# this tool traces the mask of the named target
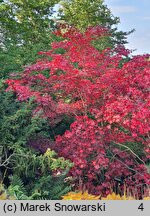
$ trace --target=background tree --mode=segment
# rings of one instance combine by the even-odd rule
[[[87,27],[92,26],[101,25],[108,28],[110,32],[111,35],[104,38],[101,41],[99,45],[97,43],[97,48],[103,49],[107,47],[113,47],[119,44],[126,44],[127,42],[127,36],[135,30],[132,30],[128,32],[118,31],[117,26],[120,22],[120,21],[119,17],[115,17],[112,13],[110,9],[105,5],[103,0],[62,0],[60,3],[61,6],[59,10],[61,18],[62,19],[64,19],[67,23],[76,27],[81,31],[86,31]]]
[[[52,14],[54,5],[59,1],[57,0],[51,0],[53,1],[45,0],[6,0],[1,3],[0,9],[2,17],[0,25],[1,27],[1,32],[3,41],[1,42],[11,42],[12,44],[12,41],[20,44],[33,43],[39,42],[39,40],[45,41],[45,44],[49,38],[49,34],[51,25],[51,21],[50,17]]]
[[[0,34],[1,38],[0,43],[1,46],[0,51],[0,57],[1,63],[0,67],[1,69],[1,73],[0,77],[4,78],[11,72],[16,72],[21,70],[21,66],[32,63],[36,59],[38,51],[49,48],[51,48],[47,46],[50,44],[50,38],[53,27],[53,21],[51,20],[51,16],[53,13],[53,8],[55,4],[59,0],[51,0],[53,1],[45,0],[41,0],[43,1],[37,0],[6,0],[1,2],[0,7],[1,20],[0,21]]]

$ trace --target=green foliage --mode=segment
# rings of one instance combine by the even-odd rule
[[[72,167],[72,163],[71,163],[67,160],[63,160],[65,159],[60,157],[58,158],[56,153],[48,149],[44,155],[40,154],[40,155],[31,149],[26,147],[25,148],[21,147],[23,148],[20,147],[16,153],[14,154],[15,160],[15,162],[13,166],[13,173],[15,173],[20,176],[24,179],[33,179],[33,183],[34,181],[35,176],[43,175],[52,174],[53,170],[55,172],[57,172],[57,170],[67,170]]]
[[[13,197],[18,200],[30,200],[34,199],[34,197],[39,195],[41,194],[35,193],[30,196],[27,196],[27,193],[24,185],[22,181],[18,176],[15,175],[10,177],[11,183],[12,184],[8,187],[8,191],[9,195]]]
[[[7,46],[7,49],[0,49],[0,68],[1,72],[0,74],[0,78],[7,78],[9,75],[11,73],[16,72],[14,73],[21,72],[23,69],[23,67],[32,63],[39,57],[37,53],[41,50],[45,50],[49,47],[50,48],[48,41],[47,43],[42,43],[34,44],[23,46],[13,45]]]
[[[20,155],[20,158],[22,157],[22,162],[21,164],[21,158],[20,160],[18,166],[14,168],[14,175],[9,179],[11,180],[10,185],[8,188],[9,194],[17,199],[30,199],[28,200],[37,199],[58,199],[67,192],[71,190],[71,188],[65,180],[67,174],[69,170],[73,165],[73,164],[63,158],[59,158],[55,152],[48,149],[44,155],[39,155],[39,156],[32,151],[28,150],[25,155]],[[26,172],[24,172],[25,170],[25,165],[26,167]]]
[[[29,104],[22,103],[22,104],[15,100],[15,95],[5,91],[4,85],[1,81],[0,96],[1,100],[0,107],[0,138],[1,136],[0,143],[0,163],[1,171],[0,175],[2,176],[7,170],[12,173],[16,166],[20,173],[19,166],[23,173],[27,169],[25,161],[25,157],[33,153],[28,152],[27,143],[30,138],[35,136],[40,133],[42,136],[46,136],[50,138],[48,131],[49,129],[46,119],[42,119],[37,116],[33,117],[33,113],[32,111],[35,106],[30,100]],[[9,172],[7,173],[5,178],[4,176],[5,181],[7,181]],[[29,162],[32,163],[32,161]]]
[[[1,18],[0,26],[2,31],[3,41],[2,39],[3,44],[15,42],[17,44],[36,43],[40,41],[38,40],[44,40],[48,39],[51,25],[50,22],[50,16],[52,15],[53,11],[53,7],[57,2],[58,4],[58,0],[51,0],[53,1],[45,0],[11,0],[3,2],[0,5],[0,11],[2,19]],[[45,36],[44,38],[42,37]]]
[[[17,175],[11,176],[11,183],[7,190],[9,195],[15,199],[20,200],[35,200],[40,199],[55,200],[59,199],[65,194],[71,190],[71,186],[67,185],[69,184],[65,182],[65,177],[67,176],[63,174],[63,175],[56,177],[50,176],[52,175],[43,176],[35,181],[33,185],[32,183],[30,186],[30,190],[28,190],[29,185],[25,185],[23,182]],[[31,187],[32,185],[32,189]]]
[[[53,200],[58,200],[65,194],[71,190],[71,186],[66,182],[65,183],[65,179],[66,175],[61,175],[57,177],[55,177],[48,175],[50,176],[44,176],[40,178],[34,186],[32,192],[33,193],[37,191],[40,195],[40,196],[36,198],[42,199]]]
[[[32,118],[33,115],[32,110],[34,106],[34,104],[30,103],[28,105],[24,103],[22,105],[18,102],[14,102],[14,97],[15,96],[10,93],[2,92],[1,95],[1,99],[0,110],[1,114],[0,119],[0,135],[1,137],[0,144],[4,146],[9,146],[12,148],[16,148],[16,146],[24,145],[22,146],[24,146],[30,136],[32,136],[36,133],[40,132],[41,130],[41,125],[42,127],[46,123],[45,119],[40,119],[37,117]]]
[[[47,0],[41,0],[43,1],[37,0],[36,1],[30,0],[11,0],[7,1],[3,1],[0,5],[0,12],[1,16],[0,25],[1,34],[0,51],[0,68],[1,72],[0,74],[0,78],[7,78],[10,73],[15,72],[22,71],[23,67],[34,62],[37,58],[37,53],[42,50],[50,49],[49,45],[51,40],[55,38],[51,33],[54,27],[53,22],[50,17],[53,12],[53,6],[59,1],[55,0],[51,1]]]
[[[129,32],[117,31],[119,30],[115,27],[120,23],[119,17],[114,17],[110,9],[105,5],[103,0],[63,0],[60,2],[61,6],[60,11],[59,11],[61,19],[65,20],[69,25],[73,25],[74,26],[81,31],[85,31],[89,26],[94,26],[101,25],[106,27],[110,30],[111,36],[104,37],[101,41],[96,41],[95,44],[96,47],[101,50],[108,47],[113,47],[118,44],[123,44],[127,43],[127,35],[133,32],[133,30]]]
[[[101,24],[101,25],[109,27],[114,24],[118,24],[119,22],[119,18],[112,15],[111,12],[103,2],[103,0],[70,0],[62,0],[60,4],[62,5],[62,9],[60,9],[60,13],[61,11],[64,15],[64,20],[65,20],[77,27],[77,28],[81,30],[85,30],[90,26],[95,26]]]

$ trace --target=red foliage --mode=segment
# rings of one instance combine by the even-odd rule
[[[70,130],[65,132],[64,136],[58,136],[54,148],[60,155],[70,160],[74,163],[74,167],[71,169],[70,174],[76,178],[77,182],[77,186],[80,181],[80,189],[86,188],[90,193],[99,194],[100,192],[104,195],[109,194],[114,184],[114,188],[117,184],[116,179],[120,179],[120,181],[123,181],[122,186],[122,191],[124,191],[124,186],[126,185],[131,193],[138,196],[140,191],[144,184],[148,185],[150,184],[149,177],[144,166],[145,165],[138,164],[138,156],[134,155],[124,144],[126,142],[135,142],[134,138],[118,130],[101,127],[99,125],[96,121],[83,116],[84,117],[77,117],[77,120],[71,125]],[[135,193],[135,188],[138,190]]]
[[[109,193],[110,182],[115,183],[115,177],[123,178],[125,183],[131,188],[136,185],[149,184],[149,176],[146,172],[146,169],[140,164],[142,160],[147,160],[150,156],[150,142],[149,138],[150,124],[150,66],[149,55],[136,56],[127,61],[123,62],[130,52],[122,47],[112,50],[108,49],[100,52],[92,46],[92,41],[100,38],[107,34],[107,30],[100,27],[90,28],[83,34],[74,29],[70,29],[64,34],[59,31],[55,33],[62,36],[63,40],[59,42],[53,42],[51,51],[45,52],[39,52],[46,57],[41,60],[37,61],[37,63],[26,68],[20,79],[14,80],[6,80],[9,86],[8,90],[12,90],[17,93],[18,100],[26,100],[32,97],[38,105],[37,112],[42,111],[45,116],[49,118],[50,122],[64,114],[76,116],[76,120],[71,126],[70,131],[66,131],[64,135],[56,137],[56,144],[55,148],[59,154],[74,162],[74,166],[70,173],[78,179],[82,180],[82,184],[94,193],[99,188],[105,194]],[[141,159],[125,146],[128,143],[142,142],[145,149],[145,159]],[[48,76],[43,74],[48,71]],[[60,47],[64,50],[59,51]]]

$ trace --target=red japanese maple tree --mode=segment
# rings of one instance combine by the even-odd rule
[[[150,183],[150,177],[146,169],[145,164],[150,157],[150,66],[149,55],[135,56],[125,61],[130,52],[123,47],[118,47],[114,50],[108,49],[100,52],[92,45],[92,41],[99,39],[107,34],[107,30],[101,27],[90,27],[85,33],[81,33],[71,27],[65,34],[61,30],[54,33],[61,36],[63,40],[51,44],[52,48],[50,51],[38,53],[44,57],[36,63],[26,68],[19,78],[6,80],[9,86],[7,90],[13,90],[17,95],[18,100],[22,101],[27,100],[32,97],[37,104],[37,108],[34,113],[41,113],[49,119],[51,125],[63,115],[74,116],[76,120],[71,124],[70,129],[61,136],[56,137],[54,148],[60,155],[74,162],[74,166],[69,173],[75,177],[76,183],[93,193],[98,194],[108,194],[112,188],[112,184],[115,188],[117,181],[123,182],[120,185],[120,190],[124,190],[124,185],[128,186],[131,192],[136,189],[137,195],[143,186],[147,187]],[[141,152],[140,156],[134,152],[134,148],[135,144],[141,146]]]

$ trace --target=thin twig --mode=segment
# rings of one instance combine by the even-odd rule
[[[144,161],[136,154],[127,146],[119,143],[114,143],[125,148],[128,150],[137,158],[145,165],[146,165]]]

